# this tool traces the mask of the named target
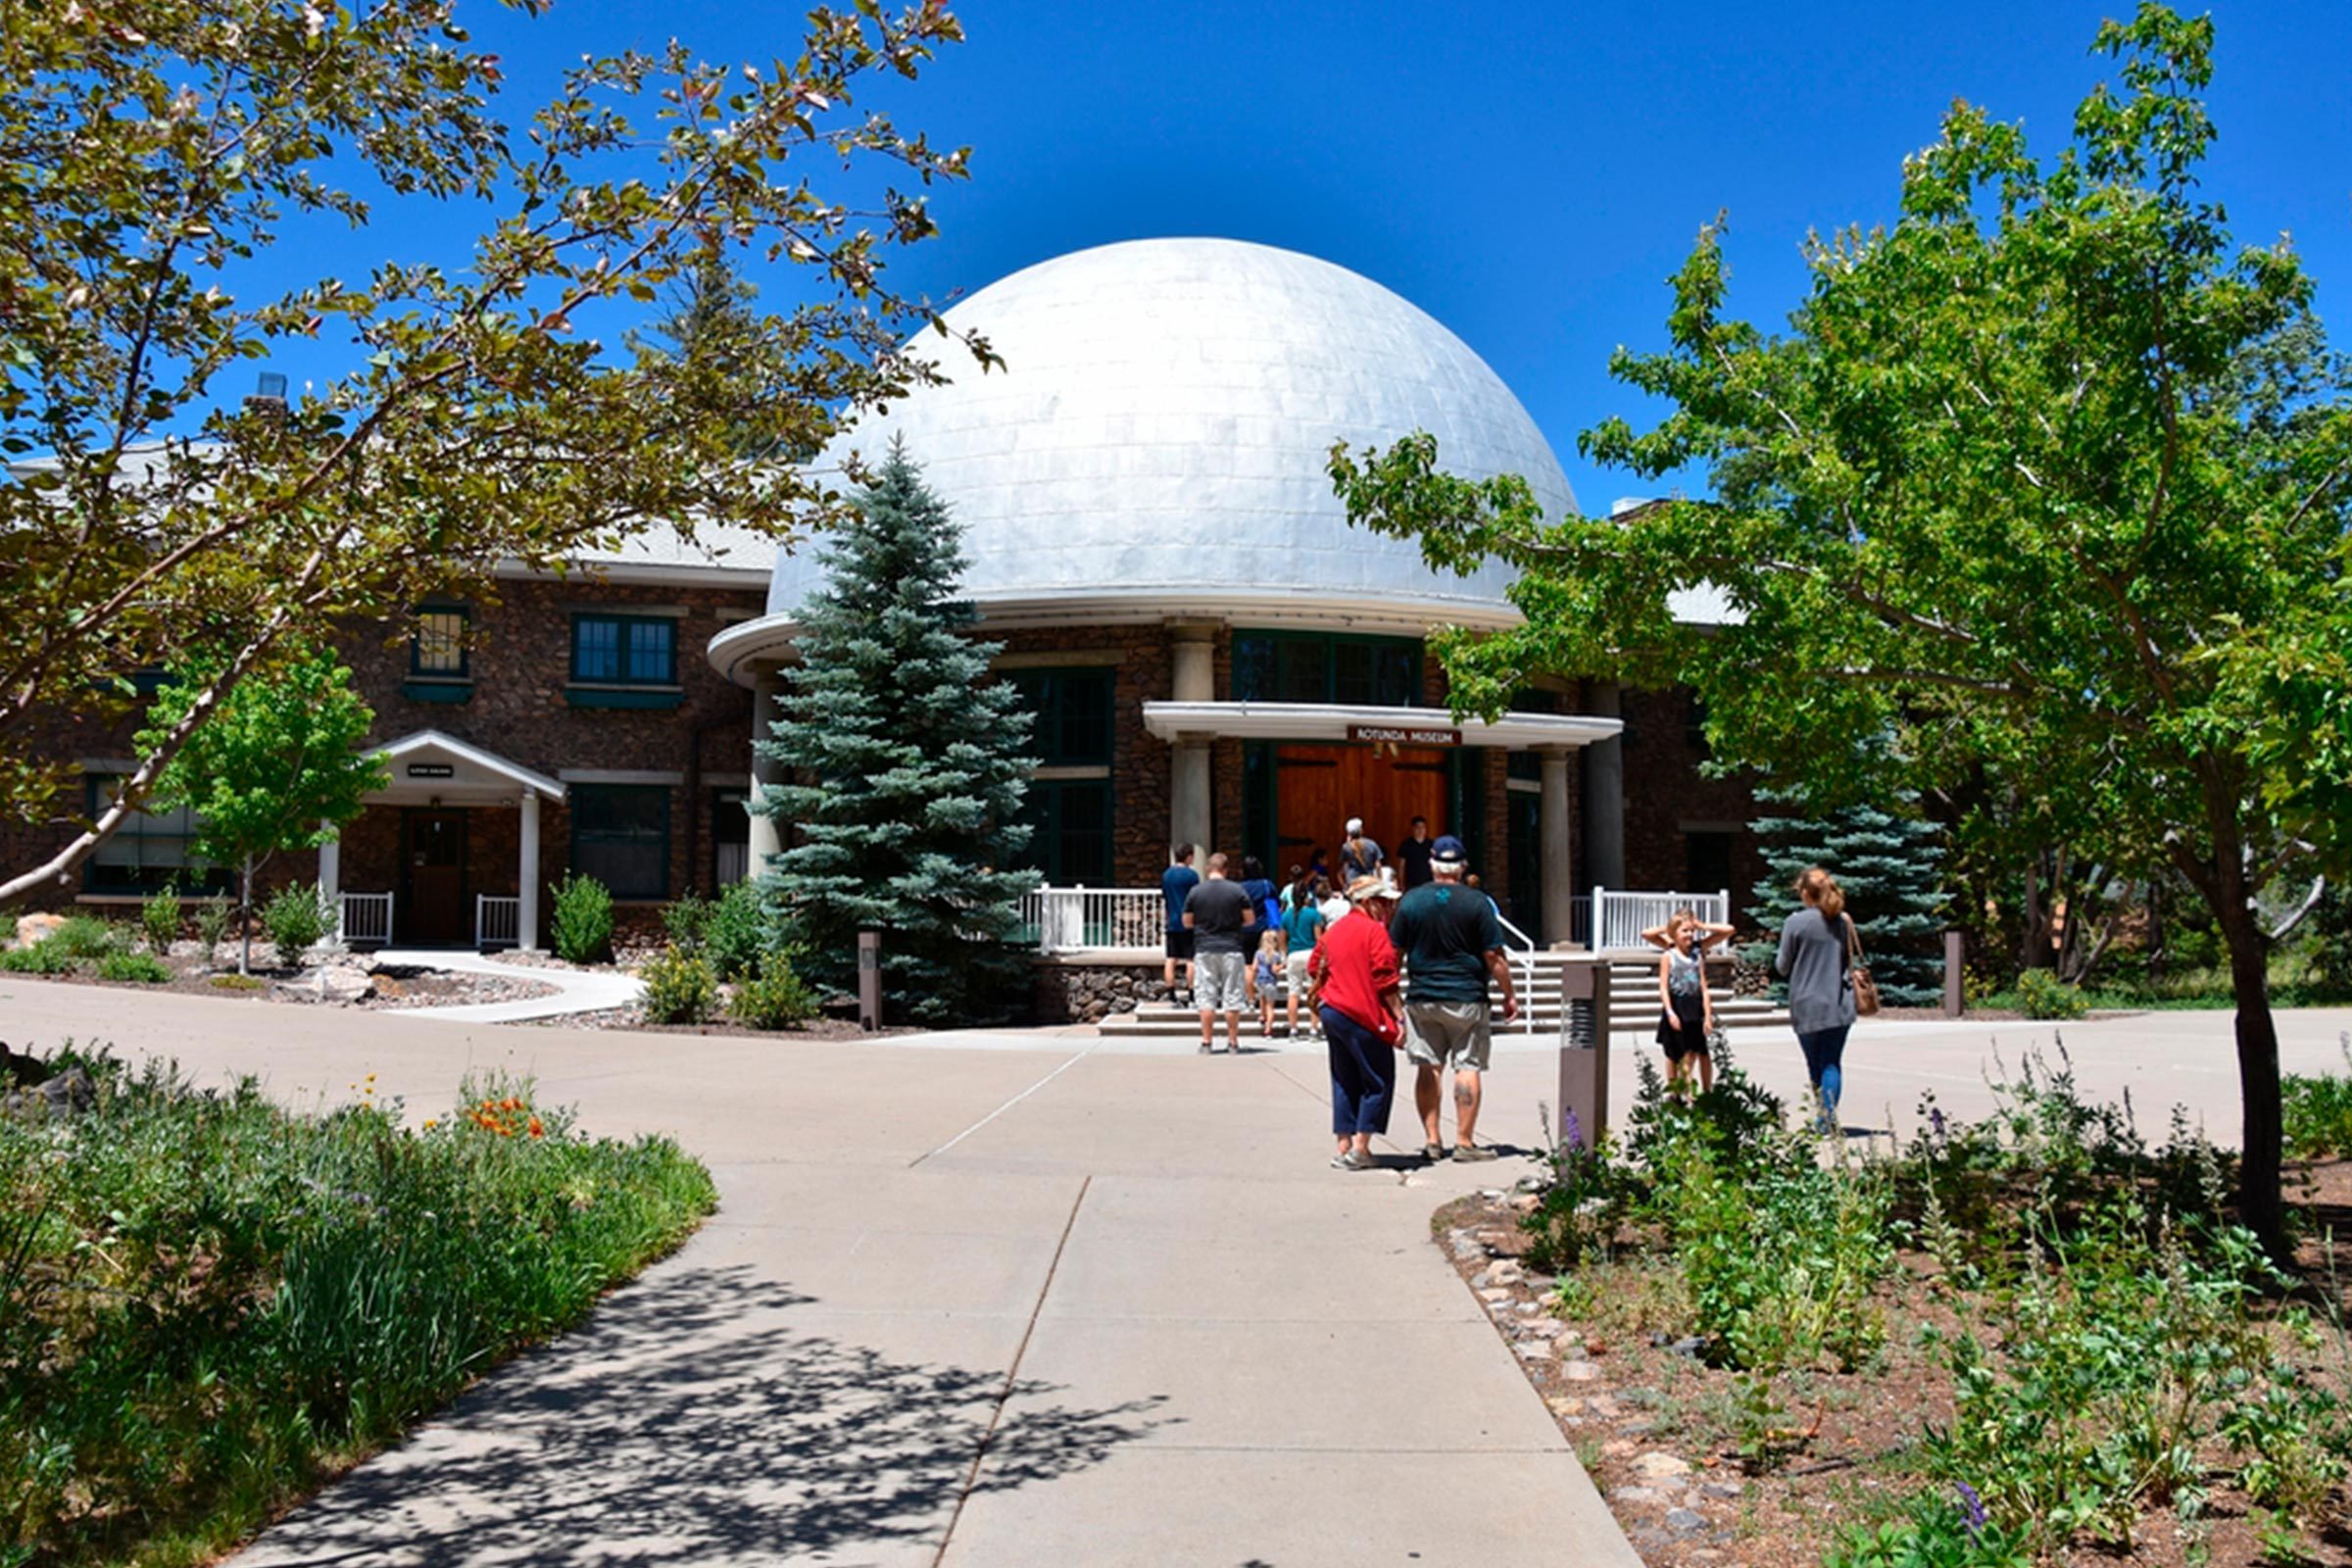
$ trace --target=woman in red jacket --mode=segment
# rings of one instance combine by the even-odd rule
[[[1368,1145],[1374,1133],[1385,1135],[1396,1084],[1397,1052],[1402,1045],[1398,963],[1386,927],[1396,896],[1394,887],[1376,876],[1359,877],[1347,889],[1351,910],[1325,929],[1311,963],[1317,1010],[1325,1034],[1333,1083],[1333,1128],[1338,1147],[1333,1168],[1357,1171],[1375,1168]]]

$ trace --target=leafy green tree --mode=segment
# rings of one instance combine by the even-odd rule
[[[1811,290],[1780,336],[1726,316],[1723,229],[1710,224],[1675,280],[1666,351],[1616,356],[1615,373],[1669,408],[1654,430],[1608,419],[1583,438],[1588,454],[1649,476],[1705,464],[1716,500],[1657,506],[1629,521],[1542,517],[1524,482],[1446,476],[1426,435],[1358,459],[1334,451],[1333,478],[1356,519],[1421,541],[1431,561],[1454,566],[1494,556],[1522,568],[1523,630],[1446,646],[1458,704],[1493,709],[1529,670],[1614,670],[1648,685],[1687,681],[1704,696],[1716,751],[1789,785],[1954,790],[1968,835],[2020,832],[2122,875],[2161,858],[2187,880],[2222,928],[2232,977],[2243,1107],[2242,1212],[2275,1245],[2281,1244],[2279,1077],[2256,894],[2284,867],[2304,878],[2352,853],[2352,698],[2342,680],[2352,624],[2343,566],[2352,438],[2344,364],[2325,346],[2309,278],[2286,244],[2238,249],[2196,177],[2215,131],[2198,95],[2210,81],[2212,28],[2152,3],[2096,35],[2122,76],[2082,101],[2070,147],[2038,163],[2019,128],[1958,104],[1936,143],[1905,161],[1897,221],[1810,242]],[[1668,596],[1704,584],[1730,603],[1732,623],[1706,632],[1677,622]]]
[[[0,0],[0,227],[11,247],[0,318],[0,449],[16,465],[0,486],[0,589],[12,632],[0,652],[0,812],[37,814],[71,775],[40,744],[40,713],[133,703],[130,676],[218,650],[210,678],[137,757],[122,792],[60,852],[0,878],[0,904],[69,872],[143,803],[179,749],[283,640],[398,615],[429,592],[484,583],[502,562],[549,569],[648,529],[729,524],[784,535],[841,504],[820,476],[763,454],[814,450],[846,418],[938,372],[900,345],[937,314],[888,285],[887,257],[933,232],[922,188],[965,173],[965,159],[853,104],[869,76],[911,77],[961,26],[939,0],[810,11],[799,56],[756,66],[702,60],[682,45],[582,60],[546,103],[511,113],[497,58],[469,45],[453,0],[141,0],[135,5]],[[792,309],[730,316],[723,354],[665,354],[612,332],[677,283],[730,259],[801,271]],[[335,344],[350,370],[287,402],[232,413],[257,362],[314,337]],[[282,286],[286,260],[318,227],[379,223],[387,255],[368,274]],[[426,206],[478,214],[470,242],[428,254],[405,238]],[[859,207],[795,172],[811,155],[871,200]],[[466,0],[466,10],[543,11],[546,0]]]
[[[238,972],[249,973],[255,874],[274,853],[321,845],[364,809],[364,796],[389,782],[384,762],[361,751],[375,714],[351,685],[351,673],[330,650],[293,649],[276,664],[240,682],[204,724],[194,729],[159,778],[151,798],[161,808],[190,808],[198,816],[195,851],[207,860],[237,869],[242,931]],[[159,690],[137,745],[148,747],[173,728],[214,679],[215,667],[198,666]]]
[[[1766,865],[1766,876],[1752,889],[1750,918],[1767,931],[1776,929],[1790,909],[1791,888],[1801,872],[1815,864],[1833,868],[1863,938],[1870,969],[1886,1004],[1927,1007],[1941,1000],[1944,892],[1938,883],[1942,853],[1940,828],[1913,812],[1900,813],[1865,804],[1807,813],[1795,797],[1767,791],[1759,802],[1779,812],[1752,821]]]
[[[958,528],[897,444],[823,555],[828,581],[800,611],[799,664],[789,667],[781,716],[757,749],[784,766],[792,782],[768,788],[756,808],[783,818],[798,841],[775,857],[762,881],[801,972],[823,989],[853,990],[858,931],[880,929],[885,995],[894,1010],[923,1023],[970,1022],[1002,1011],[1024,968],[1006,942],[1035,874],[1021,867],[1030,828],[1019,817],[1034,760],[1025,753],[1032,723],[1011,683],[992,678],[988,666],[1003,646],[967,636],[977,613],[956,595],[963,566]]]

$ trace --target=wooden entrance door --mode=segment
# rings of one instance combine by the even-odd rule
[[[1279,879],[1292,863],[1305,863],[1315,847],[1324,849],[1336,875],[1346,820],[1361,816],[1367,833],[1393,859],[1414,814],[1426,817],[1433,837],[1453,830],[1446,818],[1452,757],[1444,749],[1404,748],[1393,757],[1364,745],[1285,745],[1275,747],[1276,862],[1268,872]]]
[[[403,812],[402,885],[398,912],[403,941],[420,945],[462,945],[471,938],[466,895],[466,813],[463,808],[405,808]]]

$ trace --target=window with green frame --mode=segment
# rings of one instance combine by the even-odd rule
[[[1036,715],[1030,745],[1042,766],[1109,765],[1113,754],[1115,670],[1109,666],[1028,669],[1007,672],[1023,704]]]
[[[676,684],[675,623],[672,618],[581,612],[572,617],[570,680],[605,684],[668,686]]]
[[[1413,707],[1421,702],[1423,650],[1419,640],[1345,634],[1242,629],[1234,634],[1232,667],[1233,696],[1240,701],[1342,704],[1366,707]]]
[[[569,787],[570,867],[575,873],[596,878],[617,899],[660,899],[669,897],[670,793],[665,785],[574,784]]]
[[[145,894],[171,886],[206,892],[225,890],[230,881],[227,871],[198,859],[192,844],[199,825],[194,810],[183,808],[168,812],[134,811],[93,854],[84,868],[84,890],[90,893]],[[86,808],[93,817],[112,804],[118,781],[113,775],[90,774],[85,778]]]
[[[1057,886],[1108,886],[1113,879],[1112,824],[1114,808],[1110,773],[1115,742],[1115,668],[1106,665],[1021,669],[1006,673],[1035,719],[1029,747],[1041,769],[1081,771],[1083,775],[1031,779],[1021,816],[1033,828],[1026,858],[1046,882]]]
[[[410,672],[412,676],[465,678],[469,675],[468,624],[469,612],[463,607],[429,605],[418,609],[410,644]]]
[[[1033,827],[1026,858],[1045,882],[1057,887],[1105,887],[1112,883],[1112,792],[1108,778],[1040,779],[1031,780],[1021,816]]]

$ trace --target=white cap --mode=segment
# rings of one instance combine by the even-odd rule
[[[1358,836],[1362,833],[1363,825],[1360,817],[1352,817],[1347,820],[1345,831],[1348,836]]]
[[[1325,900],[1319,910],[1328,922],[1334,922],[1350,912],[1352,906],[1345,897],[1335,894]]]

